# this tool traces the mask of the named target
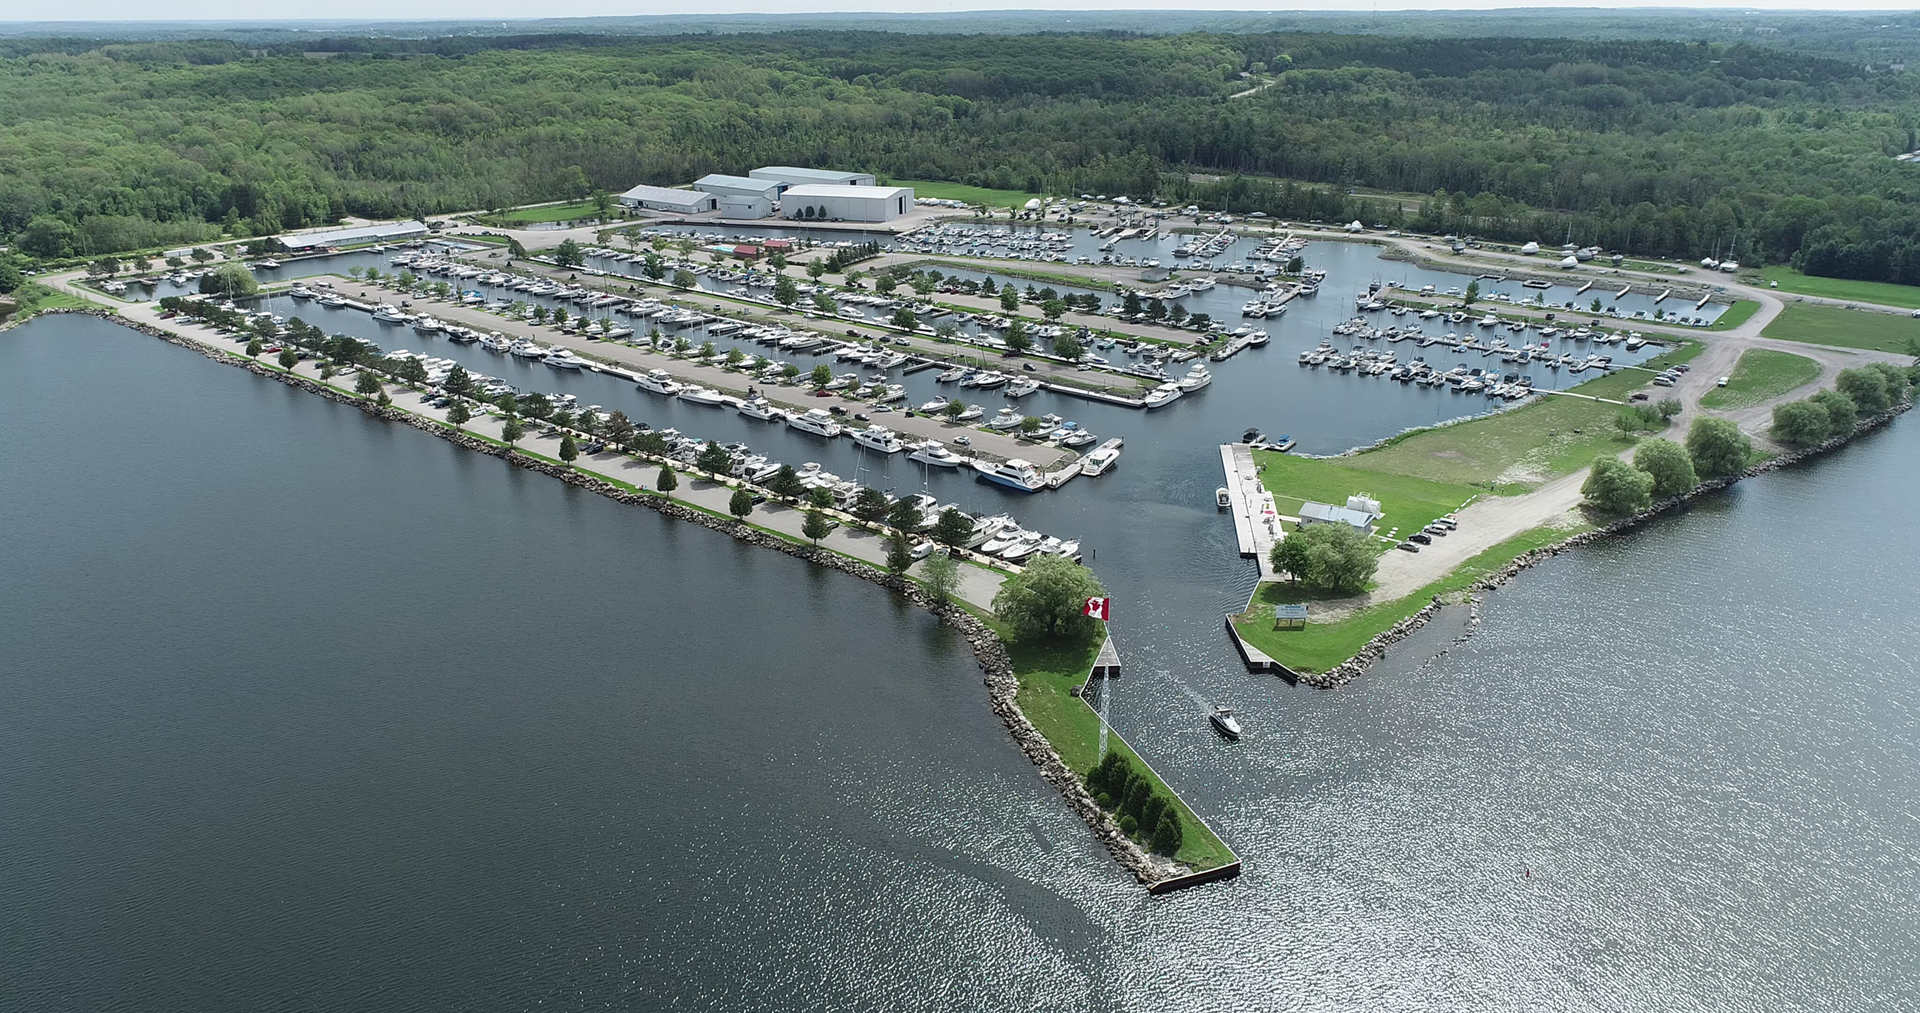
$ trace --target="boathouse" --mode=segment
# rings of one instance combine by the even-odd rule
[[[622,205],[683,214],[701,213],[714,210],[716,205],[715,196],[700,191],[643,185],[634,187],[620,195],[619,200]]]
[[[873,174],[787,166],[766,166],[751,170],[749,176],[754,179],[771,181],[780,184],[783,191],[793,186],[807,185],[874,186],[877,181]]]
[[[715,173],[702,177],[691,185],[693,189],[713,195],[716,199],[735,198],[762,198],[770,203],[778,198],[781,187],[777,182]]]
[[[797,185],[787,188],[781,198],[782,215],[788,219],[803,218],[874,223],[889,221],[908,214],[915,206],[914,191],[909,187],[852,186],[842,185]]]
[[[1299,515],[1301,525],[1320,523],[1344,523],[1366,534],[1373,534],[1379,515],[1346,507],[1308,501],[1302,504]]]

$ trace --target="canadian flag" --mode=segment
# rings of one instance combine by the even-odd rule
[[[1089,597],[1086,602],[1083,610],[1083,614],[1105,622],[1111,619],[1111,599],[1107,597]]]

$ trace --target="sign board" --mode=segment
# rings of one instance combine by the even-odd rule
[[[1274,626],[1275,630],[1284,629],[1305,629],[1308,618],[1308,606],[1304,604],[1280,604],[1275,606],[1275,617]]]

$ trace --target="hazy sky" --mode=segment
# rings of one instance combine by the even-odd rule
[[[264,6],[253,0],[78,0],[62,4],[34,5],[22,0],[8,0],[0,5],[0,21],[17,20],[342,19],[511,19],[662,14],[773,13],[809,13],[830,11],[935,12],[1008,9],[1081,10],[1150,9],[1296,11],[1308,4],[1248,6],[1203,0],[1034,0],[1027,2],[980,0],[664,0],[654,3],[615,0],[299,0]],[[1831,5],[1803,0],[1702,0],[1681,4],[1670,0],[1613,0],[1604,3],[1573,0],[1539,4],[1518,3],[1514,0],[1382,0],[1323,0],[1310,5],[1313,10],[1491,9],[1537,6],[1564,7],[1680,7],[1731,10],[1913,10],[1916,0],[1851,0]]]

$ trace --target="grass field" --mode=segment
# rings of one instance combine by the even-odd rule
[[[1099,717],[1087,704],[1070,694],[1070,690],[1084,682],[1098,651],[1098,642],[1081,645],[1034,645],[1008,639],[1007,644],[1020,686],[1016,697],[1022,711],[1052,745],[1069,767],[1083,778],[1098,762]],[[1186,832],[1177,859],[1200,871],[1232,862],[1232,853],[1142,761],[1135,766],[1179,806]],[[1116,732],[1109,731],[1109,747],[1138,762],[1141,758]]]
[[[1754,300],[1738,300],[1732,304],[1705,329],[1712,331],[1724,331],[1731,330],[1745,323],[1758,311],[1760,304]]]
[[[1920,341],[1920,320],[1905,316],[1849,310],[1837,307],[1803,304],[1791,304],[1761,333],[1767,338],[1907,354],[1913,342]]]
[[[1617,453],[1635,442],[1619,434],[1611,422],[1621,405],[1572,397],[1549,395],[1522,407],[1464,423],[1412,433],[1381,448],[1340,460],[1352,468],[1510,494],[1526,491],[1559,476],[1578,470],[1603,453]],[[1580,384],[1574,391],[1619,402],[1651,380],[1650,372],[1630,368]],[[1695,357],[1703,346],[1690,340],[1681,346],[1646,363],[1653,370]]]
[[[1750,349],[1744,352],[1729,377],[1728,386],[1708,391],[1700,400],[1702,406],[1719,410],[1745,407],[1778,397],[1817,380],[1822,368],[1816,360],[1790,353],[1764,349]]]
[[[497,216],[497,220],[504,223],[526,224],[565,221],[592,217],[597,214],[597,207],[590,201],[568,204],[516,209]]]
[[[26,282],[19,286],[9,297],[16,305],[5,317],[24,317],[44,310],[60,308],[85,308],[101,305],[82,297],[68,294],[35,282]]]
[[[930,181],[908,180],[888,180],[887,185],[913,187],[916,196],[961,201],[1001,208],[1022,208],[1027,201],[1042,196],[1035,193],[977,187],[963,184]]]
[[[1920,308],[1920,287],[1879,282],[1839,279],[1805,275],[1790,267],[1779,266],[1764,268],[1761,273],[1766,281],[1776,283],[1780,291],[1845,301],[1870,303],[1907,308]]]
[[[1404,531],[1418,530],[1444,514],[1457,510],[1480,491],[1471,487],[1355,467],[1349,458],[1317,459],[1297,457],[1270,451],[1256,451],[1254,456],[1259,465],[1264,487],[1274,494],[1276,507],[1282,514],[1297,515],[1304,499],[1343,506],[1349,494],[1364,493],[1380,501],[1383,513],[1382,530],[1396,527]]]
[[[1526,551],[1558,542],[1586,528],[1535,528],[1497,545],[1472,558],[1448,576],[1409,595],[1357,610],[1329,624],[1311,622],[1301,630],[1273,630],[1273,605],[1312,601],[1283,582],[1262,584],[1247,612],[1233,620],[1237,629],[1249,643],[1296,672],[1325,672],[1350,658],[1373,637],[1426,606],[1434,596],[1459,592],[1488,574],[1498,570]]]

